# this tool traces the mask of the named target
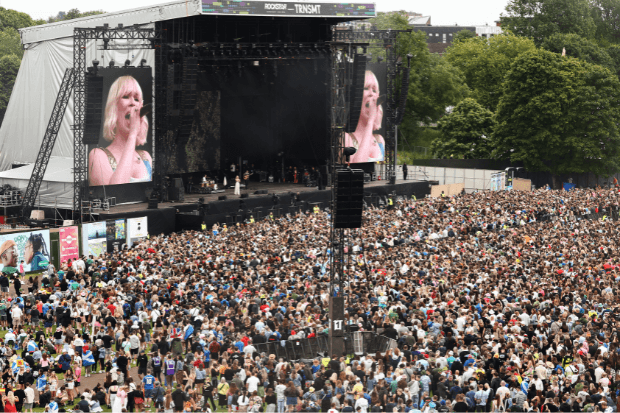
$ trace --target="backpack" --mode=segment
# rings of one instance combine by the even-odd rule
[[[153,366],[156,367],[161,367],[161,358],[158,356],[154,357],[153,358]]]

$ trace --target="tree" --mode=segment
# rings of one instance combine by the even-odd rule
[[[476,37],[476,34],[469,30],[465,29],[460,31],[454,36],[453,43],[458,43],[458,42],[467,40]]]
[[[522,55],[514,62],[503,86],[503,94],[497,109],[495,132],[493,136],[498,157],[523,162],[527,170],[549,172],[553,174],[589,172],[607,176],[619,167],[620,141],[620,80],[606,68],[542,50],[536,50]]]
[[[11,54],[0,57],[0,125],[4,116],[11,94],[13,87],[20,65],[21,61],[20,57]]]
[[[21,39],[19,34],[15,28],[8,27],[0,31],[0,57],[8,55],[14,55],[20,58],[20,60],[23,55],[23,51],[21,43]]]
[[[596,27],[596,41],[602,45],[615,44],[620,43],[620,0],[591,0],[592,15],[593,15]]]
[[[543,41],[541,45],[544,49],[557,53],[562,54],[564,48],[567,56],[574,57],[589,63],[596,64],[606,67],[615,72],[616,64],[605,48],[600,47],[594,42],[575,34],[570,34],[556,33]]]
[[[440,158],[486,159],[490,157],[492,149],[490,137],[494,127],[493,113],[479,104],[474,99],[466,98],[457,105],[452,112],[445,116],[439,123],[439,127],[442,133],[442,137],[433,141],[431,148],[434,155]]]
[[[533,42],[529,39],[516,36],[510,33],[494,36],[489,39],[482,37],[477,37],[458,42],[449,47],[445,56],[447,60],[464,74],[466,82],[472,93],[471,97],[484,107],[494,112],[501,96],[501,86],[508,71],[513,61],[520,55],[536,48]]]
[[[586,38],[594,38],[596,31],[596,26],[589,0],[509,0],[506,10],[507,15],[502,14],[500,20],[503,28],[517,35],[532,38],[538,46],[546,39],[556,33],[573,33]]]
[[[74,8],[63,14],[59,13],[58,15],[49,17],[47,20],[48,23],[70,20],[78,18],[86,17],[100,14],[104,14],[105,12],[100,10],[98,11],[94,11],[80,12],[78,8]]]
[[[6,9],[0,6],[0,31],[8,28],[17,29],[28,27],[44,23],[44,20],[33,20],[28,14],[9,9]]]

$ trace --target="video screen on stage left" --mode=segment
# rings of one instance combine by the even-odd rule
[[[384,63],[367,63],[366,68],[362,106],[358,123],[354,132],[345,134],[345,147],[353,147],[357,149],[356,153],[350,157],[350,163],[382,162],[385,158],[385,147],[384,132],[385,122],[384,115],[387,80],[387,65]]]
[[[152,149],[152,85],[153,81],[151,68],[100,68],[97,75],[103,77],[103,85],[101,111],[101,124],[98,145],[89,145],[89,176],[89,185],[94,186],[127,184],[152,181],[153,172]]]

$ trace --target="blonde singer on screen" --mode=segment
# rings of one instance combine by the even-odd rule
[[[362,107],[358,124],[355,132],[349,134],[345,134],[345,146],[350,147],[354,147],[358,150],[350,159],[350,163],[375,162],[384,160],[384,154],[385,142],[383,136],[372,133],[381,128],[383,113],[382,105],[376,105],[380,95],[379,86],[376,76],[372,71],[367,70],[365,73],[365,80]]]
[[[103,131],[103,135],[106,140],[112,142],[105,148],[94,148],[89,155],[89,182],[90,186],[123,184],[134,182],[147,182],[152,180],[152,159],[149,153],[143,150],[135,150],[139,146],[144,145],[147,139],[149,125],[146,116],[140,117],[140,110],[143,105],[143,94],[138,82],[131,76],[122,76],[115,81],[110,88],[106,105]]]

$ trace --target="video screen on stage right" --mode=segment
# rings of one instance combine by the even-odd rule
[[[345,146],[357,148],[357,152],[349,158],[351,163],[356,163],[379,162],[384,161],[385,157],[384,122],[384,114],[387,80],[387,65],[384,63],[368,63],[366,67],[363,100],[359,120],[356,128],[354,132],[345,134]]]

